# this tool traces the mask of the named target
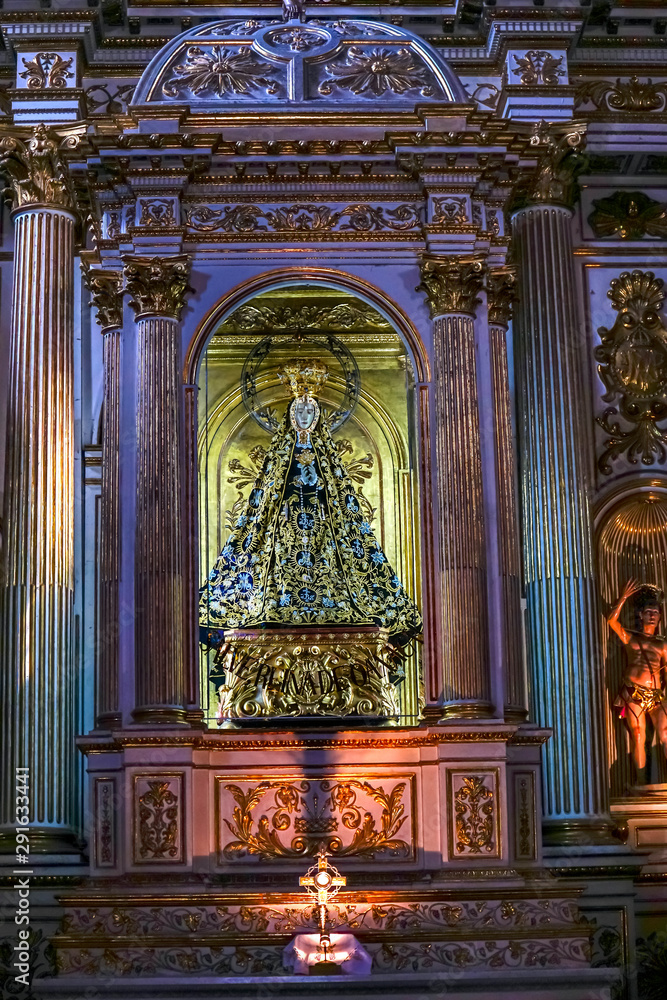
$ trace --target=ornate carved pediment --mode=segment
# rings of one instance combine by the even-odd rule
[[[164,48],[164,59],[146,70],[131,101],[133,105],[175,102],[192,104],[260,105],[264,108],[305,105],[326,112],[329,107],[357,105],[366,108],[380,103],[411,108],[426,101],[466,103],[465,91],[443,60],[424,40],[395,25],[363,20],[303,21],[297,15],[286,23],[273,19],[225,20],[192,28]]]
[[[9,176],[15,209],[36,205],[62,208],[73,210],[75,203],[73,188],[64,159],[61,154],[62,148],[78,146],[79,138],[73,135],[62,140],[43,125],[39,125],[34,130],[32,137],[28,141],[8,136],[0,140],[0,169]]]
[[[484,259],[481,255],[466,257],[438,257],[423,255],[420,266],[422,281],[416,288],[425,292],[432,317],[453,313],[464,313],[475,315],[476,307],[480,300],[478,294],[482,288]]]

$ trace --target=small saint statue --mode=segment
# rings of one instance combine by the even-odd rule
[[[395,716],[398,710],[393,686],[403,676],[398,667],[402,648],[421,632],[422,617],[401,583],[379,543],[334,442],[318,398],[329,374],[326,364],[315,358],[296,358],[283,365],[278,375],[293,397],[275,433],[249,497],[200,594],[200,623],[205,647],[216,649],[225,681],[219,692],[219,719],[301,714]],[[291,643],[287,631],[299,630]]]
[[[647,757],[646,753],[647,715],[655,729],[660,742],[667,755],[667,694],[665,687],[667,664],[667,640],[656,633],[662,618],[660,601],[662,594],[655,586],[641,584],[632,578],[626,584],[607,620],[609,625],[624,644],[627,662],[621,688],[613,704],[629,731],[633,759],[637,772],[637,785],[646,785],[648,778]],[[631,631],[623,627],[619,619],[624,603],[633,595],[637,629]]]

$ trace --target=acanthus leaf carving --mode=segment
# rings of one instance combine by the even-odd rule
[[[516,64],[515,71],[521,74],[520,81],[522,85],[531,86],[541,85],[546,86],[553,86],[558,85],[560,77],[565,75],[564,71],[560,68],[563,62],[563,57],[556,57],[547,51],[541,50],[529,50],[523,56],[513,55]]]
[[[650,465],[667,460],[667,428],[661,428],[658,422],[667,419],[667,328],[660,314],[665,299],[664,282],[649,271],[624,272],[612,281],[608,294],[618,315],[612,328],[601,327],[598,331],[601,341],[595,352],[600,377],[607,390],[602,399],[615,405],[607,407],[597,422],[608,436],[597,464],[602,474],[611,474],[613,461],[624,455],[631,464]],[[617,419],[618,415],[632,426],[627,431]]]
[[[538,164],[537,170],[529,189],[528,200],[533,203],[557,204],[569,207],[574,203],[577,177],[586,164],[582,151],[584,140],[583,133],[577,130],[569,132],[559,137],[544,133],[542,126],[538,125],[530,141],[532,146],[542,146],[545,141],[546,146]]]
[[[186,255],[176,255],[169,257],[148,257],[124,255],[123,259],[126,288],[131,297],[130,303],[139,318],[145,315],[160,315],[178,320],[184,307],[186,293],[191,290],[188,281],[190,266],[190,257]]]
[[[73,185],[61,152],[63,147],[77,145],[79,140],[74,136],[61,140],[42,124],[34,129],[32,137],[26,141],[7,136],[0,140],[0,169],[8,175],[11,183],[14,209],[37,205],[74,210],[75,200]]]
[[[67,80],[73,78],[74,74],[70,69],[74,58],[64,59],[60,54],[53,52],[38,52],[32,60],[22,59],[26,71],[19,74],[22,79],[26,79],[26,85],[29,90],[48,89],[63,89],[67,87]]]
[[[667,206],[656,201],[642,192],[617,191],[611,196],[593,201],[594,211],[588,216],[588,221],[596,237],[601,238],[618,235],[622,239],[636,240],[648,235],[659,238],[667,238]]]
[[[575,93],[575,107],[579,107],[591,101],[596,108],[604,111],[641,112],[661,112],[667,108],[667,81],[659,81],[655,83],[650,79],[642,83],[636,76],[632,76],[626,82],[617,77],[615,84],[607,80],[588,80],[579,85]]]
[[[179,97],[182,91],[190,91],[193,95],[210,94],[215,97],[222,97],[226,95],[250,96],[253,90],[264,89],[267,94],[276,94],[279,88],[277,80],[260,74],[272,72],[273,67],[261,60],[247,47],[232,49],[216,47],[207,52],[198,46],[190,46],[186,51],[185,61],[173,67],[172,75],[163,85],[163,93],[169,97]]]
[[[123,290],[123,280],[122,275],[119,271],[98,269],[88,269],[83,272],[86,283],[91,293],[91,304],[97,309],[98,319],[102,332],[122,326],[123,304],[122,300]]]
[[[331,77],[322,82],[317,90],[321,96],[329,96],[336,86],[360,96],[364,95],[378,97],[388,93],[400,96],[412,90],[419,89],[422,96],[432,96],[433,88],[424,75],[424,67],[417,65],[408,48],[378,48],[366,51],[359,46],[352,45],[347,50],[345,62],[341,65],[335,62],[327,64],[325,68]]]
[[[487,284],[488,317],[489,323],[507,328],[511,318],[513,303],[516,297],[516,274],[515,269],[509,266],[489,269]]]
[[[302,858],[311,854],[322,844],[335,857],[366,857],[387,856],[406,858],[412,856],[413,844],[397,837],[409,817],[404,798],[408,783],[397,780],[389,790],[368,780],[324,779],[263,781],[245,788],[237,784],[228,784],[223,787],[235,803],[230,819],[223,820],[234,838],[223,847],[223,855],[230,861],[253,855],[265,860]],[[255,812],[261,805],[264,811],[257,818]]]
[[[465,313],[474,316],[479,299],[479,293],[482,287],[484,259],[480,254],[467,257],[439,257],[424,255],[420,261],[421,281],[416,290],[421,290],[426,294],[432,318],[453,313]]]
[[[495,845],[495,825],[494,820],[496,807],[494,790],[486,785],[486,777],[481,775],[471,775],[462,777],[460,786],[455,790],[454,798],[456,846],[457,854],[477,854],[494,851]]]
[[[178,796],[167,781],[148,781],[148,790],[140,796],[138,806],[139,854],[141,858],[156,860],[177,856],[179,852],[177,840],[178,834],[179,804]]]
[[[290,206],[263,207],[251,204],[227,205],[219,209],[203,206],[188,210],[186,217],[188,226],[197,231],[207,232],[250,233],[266,231],[283,232],[320,232],[346,231],[362,233],[386,230],[405,231],[417,229],[421,223],[417,205],[402,204],[392,209],[360,203],[346,206],[342,209],[336,210],[327,205],[297,203]]]

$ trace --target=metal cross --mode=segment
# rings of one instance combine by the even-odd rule
[[[328,904],[346,884],[347,880],[334,866],[330,866],[327,861],[328,854],[323,846],[318,853],[316,865],[311,866],[305,875],[300,877],[299,882],[304,887],[317,899],[320,928],[322,933],[326,925]]]

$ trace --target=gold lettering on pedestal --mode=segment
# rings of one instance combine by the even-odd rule
[[[271,781],[222,784],[224,779],[218,778],[220,790],[218,801],[219,817],[233,836],[231,840],[221,835],[221,855],[227,861],[285,859],[303,858],[323,846],[333,857],[387,857],[409,859],[414,856],[414,834],[410,832],[412,816],[412,775],[408,780],[388,779],[391,784],[380,785],[370,781],[335,777],[304,780],[277,779]],[[398,837],[399,832],[410,833],[407,840]],[[262,813],[255,815],[261,804]]]

